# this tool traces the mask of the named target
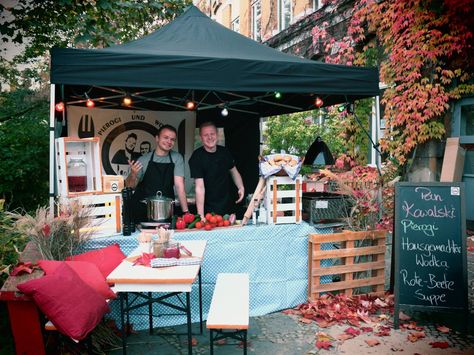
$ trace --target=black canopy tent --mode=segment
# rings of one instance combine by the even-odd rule
[[[106,108],[120,108],[124,96],[131,96],[133,103],[129,108],[136,110],[186,110],[186,102],[192,100],[198,105],[195,109],[198,123],[204,120],[219,120],[221,108],[226,107],[230,115],[219,123],[226,129],[226,136],[236,157],[238,166],[242,171],[248,192],[256,182],[258,175],[255,159],[249,159],[249,149],[253,152],[250,156],[257,157],[259,147],[259,131],[258,118],[267,116],[314,109],[316,97],[321,97],[325,106],[378,95],[378,71],[374,68],[353,67],[321,63],[286,54],[247,38],[213,21],[192,5],[172,22],[144,38],[124,44],[100,49],[52,48],[51,53],[51,83],[61,85],[52,85],[52,102],[61,102],[83,105],[86,99],[84,92],[95,102],[95,107]],[[247,174],[239,162],[251,160],[252,171]],[[52,105],[51,120],[54,128],[54,105]],[[282,98],[276,98],[274,92],[281,92]]]

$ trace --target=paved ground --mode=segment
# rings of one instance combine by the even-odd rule
[[[391,329],[390,336],[382,337],[377,337],[370,333],[360,335],[346,341],[333,341],[334,346],[327,350],[316,348],[316,333],[323,331],[334,338],[343,333],[349,325],[335,326],[322,329],[314,322],[308,324],[300,322],[298,316],[279,312],[250,319],[249,340],[249,354],[277,355],[308,354],[376,354],[380,355],[401,353],[406,354],[432,355],[441,354],[474,354],[474,313],[470,314],[467,332],[461,328],[464,324],[459,315],[443,314],[429,314],[419,313],[412,315],[419,325],[423,326],[426,337],[414,342],[408,341],[408,331]],[[148,331],[142,331],[132,335],[128,339],[128,354],[158,354],[168,355],[187,354],[186,336],[167,336],[149,335]],[[468,282],[470,311],[474,311],[474,252],[469,252],[468,257]],[[193,336],[197,342],[193,349],[193,354],[209,354],[209,335],[204,328],[204,334]],[[228,344],[215,346],[215,355],[224,354],[228,355],[243,354],[242,348],[233,340],[228,340]],[[386,279],[386,286],[389,286],[389,276],[391,245],[389,239],[386,257],[387,266]],[[435,342],[447,342],[450,347],[446,349],[434,348],[429,344]],[[185,333],[185,326],[159,330]],[[371,347],[364,341],[370,338],[379,340],[381,344]],[[441,333],[435,328],[439,325],[443,325],[452,329],[447,333]],[[122,354],[122,348],[112,350],[111,354]],[[193,324],[193,332],[198,332],[199,328],[197,324]]]

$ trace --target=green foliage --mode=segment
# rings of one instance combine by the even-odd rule
[[[29,210],[34,210],[40,205],[44,205],[47,201],[48,196],[49,158],[49,129],[48,116],[49,104],[46,98],[30,90],[20,89],[9,93],[0,93],[0,154],[2,158],[0,162],[0,197],[6,198],[6,204],[10,210],[19,207]]]
[[[19,251],[23,250],[26,243],[26,237],[17,232],[12,228],[13,222],[10,218],[6,216],[5,212],[0,211],[0,287],[6,279],[12,266],[17,264],[18,261]]]
[[[22,0],[14,2],[12,7],[0,6],[0,40],[7,43],[22,44],[25,48],[13,61],[10,66],[5,60],[1,62],[1,71],[17,69],[17,64],[27,63],[33,59],[38,63],[38,58],[44,57],[52,46],[67,47],[73,46],[82,48],[105,47],[139,38],[152,32],[181,13],[187,5],[191,4],[191,0],[150,0],[146,1],[134,0],[47,0],[37,1]],[[25,75],[30,76],[42,72],[37,70]],[[14,75],[12,79],[18,79],[18,75]],[[40,79],[40,75],[36,75],[35,79]],[[49,62],[45,60],[43,64]]]
[[[300,156],[304,156],[316,137],[319,135],[328,146],[334,156],[336,156],[344,150],[344,143],[340,135],[341,130],[337,115],[328,114],[323,110],[320,111],[323,118],[323,125],[312,123],[318,120],[319,111],[315,111],[301,112],[285,115],[269,117],[266,123],[266,129],[264,133],[266,148],[263,154],[267,154],[271,151],[279,152],[284,149],[287,153],[294,154]]]

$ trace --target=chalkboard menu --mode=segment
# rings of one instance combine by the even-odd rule
[[[463,183],[397,183],[395,189],[395,223],[394,228],[395,266],[395,305],[394,324],[398,327],[399,306],[407,308],[429,311],[445,311],[467,310],[467,288],[466,239]]]

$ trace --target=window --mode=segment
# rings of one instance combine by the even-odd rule
[[[279,29],[280,31],[286,29],[289,25],[292,19],[292,7],[291,0],[278,0],[278,11]]]
[[[257,0],[252,3],[251,7],[252,21],[252,38],[257,41],[261,41],[261,0]]]
[[[231,29],[236,32],[239,33],[240,33],[240,19],[241,18],[237,17],[232,21],[231,25]]]

